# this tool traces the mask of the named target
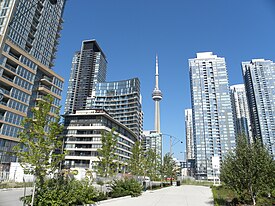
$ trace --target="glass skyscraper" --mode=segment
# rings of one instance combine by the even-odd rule
[[[247,138],[248,142],[252,142],[252,133],[250,120],[249,111],[246,95],[246,92],[244,84],[237,84],[239,85],[234,85],[230,86],[231,98],[232,99],[233,113],[235,125],[236,136],[244,134]]]
[[[191,86],[191,92],[193,116],[194,153],[196,165],[196,175],[198,179],[207,179],[209,180],[214,178],[214,173],[212,165],[213,164],[212,160],[218,156],[221,163],[223,157],[227,154],[227,152],[235,148],[235,135],[231,102],[228,81],[228,76],[226,66],[225,59],[212,54],[212,52],[206,52],[202,53],[197,53],[197,58],[189,59]]]
[[[107,111],[114,119],[120,122],[126,126],[130,129],[141,139],[142,128],[143,122],[143,114],[141,108],[140,82],[138,78],[132,78],[134,79],[125,80],[110,82],[105,82],[97,83],[91,97],[88,98],[87,103],[86,109],[103,109]]]
[[[59,107],[64,79],[51,69],[54,64],[55,55],[57,50],[58,40],[60,36],[61,25],[63,21],[62,16],[65,0],[57,0],[57,4],[53,4],[48,0],[26,1],[28,0],[2,0],[0,3],[0,164],[2,171],[7,169],[10,162],[17,160],[7,152],[12,152],[12,148],[18,143],[17,135],[22,129],[21,123],[24,117],[31,116],[31,107],[35,107],[38,99],[41,99],[43,95],[52,94],[54,101],[51,110],[53,112]]]
[[[251,124],[252,128],[253,138],[260,138],[262,142],[269,150],[270,154],[275,155],[275,63],[270,60],[258,59],[254,59],[249,62],[242,62],[242,66],[243,74],[247,95],[248,103],[250,111]]]
[[[194,157],[194,146],[193,129],[192,111],[192,109],[186,109],[185,112],[185,123],[186,141],[186,159],[193,159]]]
[[[75,113],[76,110],[82,110],[86,108],[87,98],[91,96],[96,83],[101,82],[106,82],[106,77],[107,61],[105,56],[103,52],[95,40],[86,40],[82,42],[82,46],[81,51],[75,53],[72,60],[72,64],[69,82],[66,101],[65,106],[65,113],[69,114],[70,113]]]

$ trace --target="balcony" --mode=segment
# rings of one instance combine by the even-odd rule
[[[7,102],[0,101],[0,105],[1,104],[5,106],[7,106]]]
[[[3,93],[7,95],[11,94],[9,93],[11,92],[7,90],[1,87],[0,86],[0,91],[1,89]]]
[[[3,78],[11,82],[13,82],[13,79],[10,78],[4,75],[2,75]]]
[[[5,69],[6,68],[11,71],[15,73],[16,73],[16,68],[6,63],[5,65]]]
[[[47,81],[51,83],[52,83],[52,79],[46,76],[43,76],[41,80],[42,82],[42,80]]]
[[[45,85],[41,85],[40,83],[39,88],[39,89],[42,88],[44,88],[50,91],[51,91],[51,87]]]
[[[10,52],[9,55],[18,60],[19,60],[20,56],[16,56],[16,55]]]

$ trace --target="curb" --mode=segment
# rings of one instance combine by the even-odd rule
[[[131,197],[130,195],[127,196],[115,198],[110,199],[97,202],[98,206],[99,205],[106,203],[112,202],[120,200],[132,198]]]

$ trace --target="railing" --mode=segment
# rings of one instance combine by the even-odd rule
[[[4,181],[8,181],[9,179],[9,172],[3,171],[1,172],[0,170],[0,182]]]
[[[0,104],[7,106],[7,103],[2,101],[1,100]]]
[[[52,82],[52,79],[48,78],[50,77],[44,76],[43,75],[42,79],[46,79],[47,81]]]
[[[0,90],[2,90],[4,94],[5,94],[9,95],[10,93],[11,92],[7,90],[1,87],[0,86]]]
[[[51,88],[45,85],[39,85],[39,87],[42,87],[48,89],[46,90],[51,90]]]
[[[7,81],[13,82],[13,79],[10,78],[6,76],[2,75],[3,78],[9,80]]]
[[[19,60],[19,57],[14,55],[15,54],[9,53],[9,55],[13,57],[18,60]]]
[[[6,68],[15,73],[16,73],[16,68],[15,68],[12,66],[6,63],[5,66]]]

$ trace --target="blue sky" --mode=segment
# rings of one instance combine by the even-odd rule
[[[91,39],[96,39],[108,58],[107,81],[111,81],[127,79],[137,76],[141,82],[142,104],[144,115],[144,129],[149,130],[154,128],[154,103],[151,96],[154,87],[155,59],[156,52],[159,57],[160,88],[163,93],[163,99],[160,104],[161,110],[161,131],[172,135],[183,140],[184,144],[174,144],[173,149],[175,156],[182,159],[185,146],[184,109],[191,107],[190,86],[188,63],[188,58],[194,58],[197,52],[210,51],[226,59],[230,85],[242,83],[241,69],[240,65],[241,61],[248,61],[254,58],[262,58],[274,60],[275,44],[275,0],[172,0],[168,1],[162,0],[102,0],[98,1],[92,0],[68,0],[65,8],[63,29],[54,70],[66,79],[62,98],[62,108],[64,108],[72,57],[74,52],[80,49],[82,40]],[[164,141],[164,153],[169,151],[169,141],[166,135]]]

